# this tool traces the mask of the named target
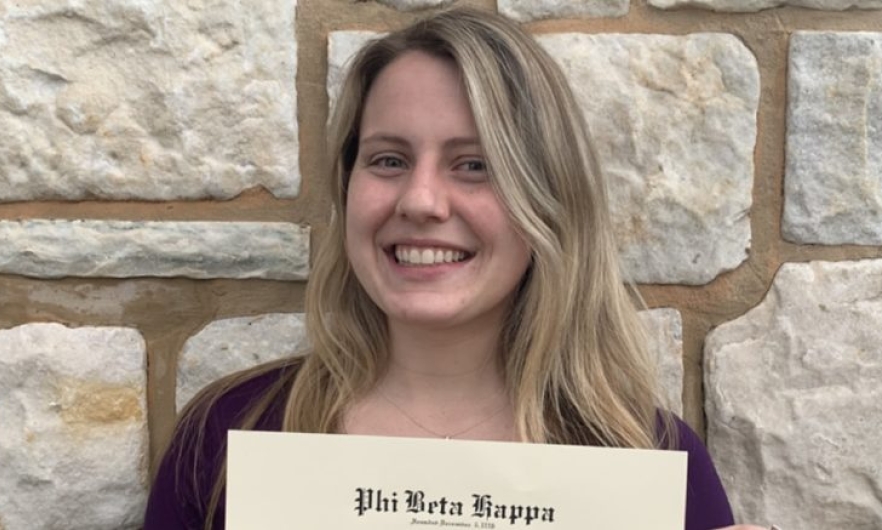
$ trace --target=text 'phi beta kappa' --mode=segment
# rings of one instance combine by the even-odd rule
[[[434,516],[459,517],[461,522],[470,521],[507,521],[512,525],[518,524],[529,525],[536,522],[554,523],[555,509],[551,507],[543,507],[531,505],[496,503],[489,494],[472,494],[470,502],[452,500],[446,497],[428,498],[423,490],[404,490],[401,496],[396,490],[387,495],[382,489],[364,488],[356,488],[355,509],[359,517],[371,513],[380,513],[393,514],[397,513],[412,514],[423,516]],[[414,519],[412,523],[437,524],[444,521]]]

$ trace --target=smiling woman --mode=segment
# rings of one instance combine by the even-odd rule
[[[327,237],[317,253],[307,295],[307,326],[312,349],[304,361],[291,359],[235,375],[208,388],[188,406],[156,479],[144,528],[223,528],[225,433],[229,428],[395,436],[458,438],[642,448],[675,448],[689,452],[686,529],[705,530],[731,524],[732,513],[707,452],[690,429],[663,409],[632,297],[622,280],[606,202],[606,192],[582,115],[561,72],[530,36],[501,16],[458,8],[438,14],[367,45],[354,59],[331,121],[328,146],[334,211]]]

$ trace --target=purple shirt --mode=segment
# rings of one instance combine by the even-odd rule
[[[201,530],[212,488],[225,456],[226,432],[236,426],[251,404],[261,396],[279,376],[279,371],[272,371],[241,384],[222,395],[209,412],[203,439],[198,447],[192,443],[192,435],[184,436],[179,428],[161,463],[150,493],[143,530]],[[727,498],[708,453],[696,434],[678,418],[677,423],[679,439],[678,448],[688,453],[688,468],[685,530],[708,530],[735,524]],[[286,391],[279,397],[257,423],[254,430],[280,431]],[[215,518],[213,530],[224,530],[224,504],[222,496]],[[195,457],[201,459],[193,474]]]

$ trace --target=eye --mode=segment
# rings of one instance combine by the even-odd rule
[[[460,164],[459,167],[465,171],[476,172],[486,172],[486,165],[484,161],[479,159],[469,160]]]
[[[467,158],[458,163],[454,168],[454,169],[461,179],[472,182],[483,182],[487,180],[488,176],[488,170],[487,165],[483,159],[479,158]]]
[[[385,169],[402,169],[406,167],[406,165],[403,159],[399,157],[391,155],[382,155],[372,158],[369,162],[369,166]]]

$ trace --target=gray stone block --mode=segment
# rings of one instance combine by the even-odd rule
[[[860,9],[882,9],[882,0],[648,0],[649,5],[661,9],[694,8],[701,8],[715,11],[728,12],[754,12],[766,9],[787,6],[799,7],[819,10],[838,11],[855,8]]]
[[[643,311],[640,314],[648,334],[650,353],[656,362],[662,394],[667,408],[678,415],[682,415],[684,405],[682,400],[684,372],[682,350],[682,322],[680,314],[676,309],[662,308]]]
[[[567,18],[586,17],[591,18],[614,17],[621,17],[628,13],[630,0],[498,0],[498,6],[499,12],[518,21],[525,22],[536,20],[555,18]]]
[[[563,68],[572,85],[592,133],[601,166],[609,182],[611,206],[625,270],[633,280],[643,283],[704,284],[745,261],[751,240],[749,212],[752,204],[753,162],[759,94],[759,73],[755,58],[739,39],[729,34],[696,34],[681,36],[598,34],[550,34],[537,37]]]
[[[283,314],[279,313],[220,320],[211,323],[187,341],[179,357],[177,367],[176,404],[179,411],[200,390],[210,383],[230,374],[287,356],[303,354],[306,341],[303,314]]]
[[[140,527],[146,502],[147,481],[146,470],[147,431],[146,414],[146,344],[137,330],[122,328],[70,328],[57,324],[28,324],[0,332],[0,473],[0,517],[4,530],[60,529],[133,530]]]
[[[456,0],[375,0],[376,2],[386,6],[391,7],[400,11],[411,11],[425,9],[435,7],[445,7],[453,4]]]
[[[296,71],[295,0],[272,0],[197,2],[112,0],[103,2],[60,0],[52,2],[5,2],[0,12],[0,201],[106,199],[119,200],[228,199],[252,187],[264,187],[278,197],[295,197],[299,189]]]
[[[788,114],[785,201],[782,228],[785,239],[799,243],[882,245],[882,66],[882,33],[862,33],[800,32],[791,36],[788,95]]]
[[[334,31],[329,34],[328,41],[328,70],[326,82],[326,88],[329,100],[329,107],[333,108],[342,86],[347,71],[352,59],[361,48],[370,41],[382,37],[385,33],[366,31]]]
[[[263,222],[145,222],[90,220],[39,220],[0,221],[0,272],[40,278],[58,278],[67,276],[124,278],[131,277],[185,277],[201,279],[212,278],[257,278],[287,280],[304,280],[309,274],[309,229],[295,224]]]
[[[855,262],[786,264],[781,267],[765,300],[740,318],[717,327],[707,338],[705,350],[705,380],[708,426],[708,443],[740,521],[775,522],[783,528],[832,528],[874,530],[882,527],[882,467],[882,445],[879,440],[882,417],[882,259]]]

